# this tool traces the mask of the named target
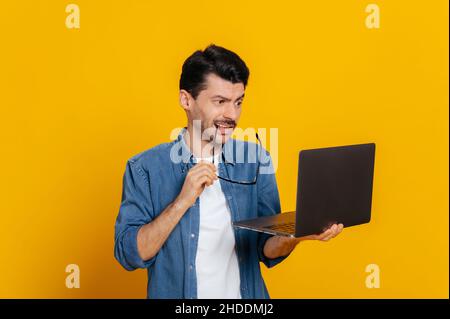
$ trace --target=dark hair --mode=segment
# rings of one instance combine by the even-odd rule
[[[205,89],[205,78],[207,75],[212,73],[220,77],[233,83],[243,83],[245,88],[249,75],[249,70],[244,61],[235,53],[222,47],[211,44],[204,51],[198,50],[189,57],[186,60],[183,65],[179,84],[180,90],[183,89],[187,91],[196,99],[201,90]]]

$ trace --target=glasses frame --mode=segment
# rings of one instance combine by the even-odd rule
[[[259,157],[257,160],[256,174],[254,179],[250,181],[235,180],[223,177],[221,177],[218,173],[217,177],[220,179],[231,183],[243,185],[253,185],[257,183],[258,175],[259,177],[260,165],[260,159],[262,152],[262,144],[257,132],[255,132],[256,138],[258,142],[259,150]],[[215,147],[213,147],[212,152],[212,163],[215,164],[214,162],[215,158]],[[214,141],[216,140],[217,132],[218,128],[216,128],[214,139]],[[228,175],[228,170],[227,173]]]

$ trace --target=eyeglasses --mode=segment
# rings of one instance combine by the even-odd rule
[[[259,159],[261,158],[262,144],[259,137],[257,132],[255,132],[256,138],[258,142],[259,150],[259,158],[257,159],[256,174],[253,180],[247,181],[242,181],[234,180],[223,177],[222,178],[219,174],[217,177],[222,180],[232,183],[243,185],[252,185],[256,184],[258,178],[260,167],[260,163]],[[215,147],[213,147],[212,150],[212,162],[214,165],[215,151]],[[216,128],[214,139],[214,141],[216,140],[217,132],[218,128]],[[227,170],[227,174],[228,176],[228,172]]]

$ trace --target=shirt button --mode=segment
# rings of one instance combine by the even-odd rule
[[[189,267],[189,270],[192,270],[193,268],[193,266],[191,264]]]
[[[193,233],[191,233],[191,238],[195,238],[195,234]]]

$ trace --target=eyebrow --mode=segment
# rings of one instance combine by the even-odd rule
[[[231,101],[231,99],[220,95],[216,95],[210,98],[212,99],[216,99],[218,98],[223,99],[227,101]],[[243,93],[240,97],[236,99],[236,101],[242,99],[244,97],[245,93]]]

